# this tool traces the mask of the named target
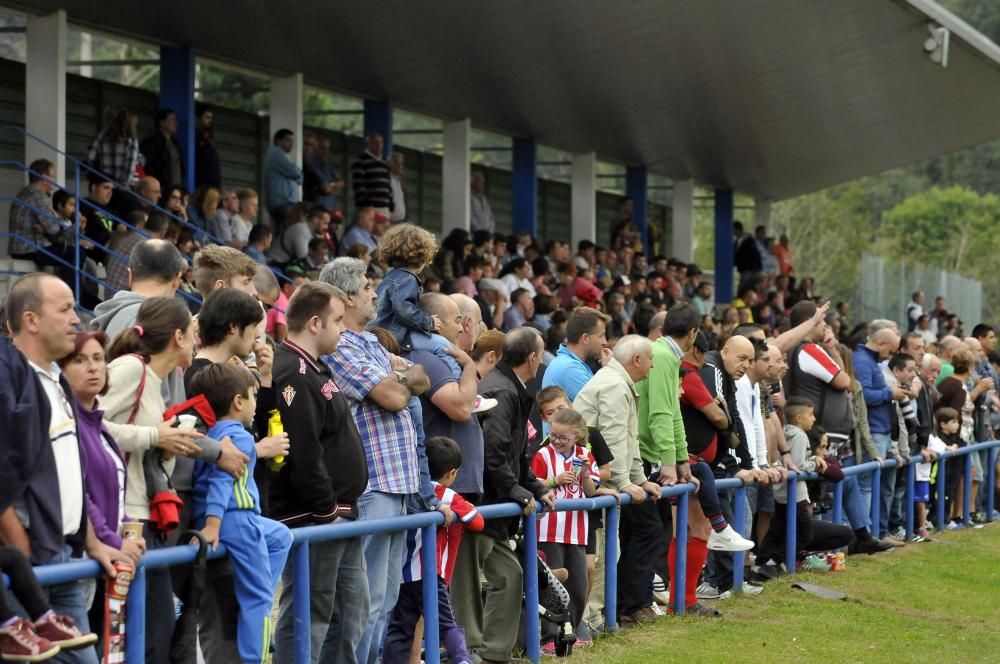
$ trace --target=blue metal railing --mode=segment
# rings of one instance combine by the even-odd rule
[[[309,571],[309,547],[311,543],[420,528],[424,552],[436,550],[436,528],[444,523],[439,511],[405,516],[293,528],[293,546],[289,561],[295,576],[293,604],[296,644],[295,663],[311,662]],[[632,501],[625,493],[617,499],[611,496],[557,501],[556,511],[605,510],[605,619],[608,630],[617,630],[617,560],[619,509]],[[988,467],[985,471],[986,521],[992,521],[995,502],[997,452],[1000,440],[970,445],[955,452],[946,452],[938,457],[937,529],[943,529],[947,460],[964,456],[963,476],[966,489],[963,502],[963,521],[970,522],[972,469],[971,454],[988,451]],[[537,555],[536,514],[523,516],[524,581],[526,642],[527,657],[534,662],[540,661],[537,570],[533,562]],[[146,552],[138,563],[127,600],[127,621],[134,625],[145,625],[146,569],[167,567],[194,562],[199,548],[195,545],[183,545]],[[684,614],[688,500],[695,490],[693,483],[662,488],[661,498],[677,497],[675,580],[670,594],[675,614]],[[425,662],[439,663],[439,634],[433,626],[437,624],[437,556],[422,556],[425,628]],[[88,560],[34,568],[40,583],[45,586],[98,577],[102,571],[96,562]],[[789,472],[786,542],[787,574],[796,572],[796,479],[821,480],[818,474]],[[717,490],[735,490],[734,528],[744,536],[745,485],[740,479],[733,478],[716,481]],[[873,504],[877,502],[876,478],[882,467],[897,467],[896,459],[869,462],[842,469],[846,477],[870,473],[873,477]],[[139,664],[144,660],[145,635],[141,629],[129,631],[126,643],[126,662]],[[521,516],[521,507],[514,503],[479,506],[478,510],[485,519]],[[912,503],[914,466],[923,459],[916,455],[907,461],[906,502]],[[742,554],[734,554],[734,592],[741,591],[743,576]],[[836,482],[833,521],[841,522],[842,482]],[[905,510],[907,534],[913,533],[913,509]],[[211,559],[227,555],[223,545],[207,554]]]

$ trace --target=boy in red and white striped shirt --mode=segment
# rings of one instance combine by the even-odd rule
[[[435,492],[441,503],[449,505],[457,521],[440,527],[437,532],[437,574],[439,629],[441,642],[447,650],[449,662],[464,663],[473,661],[466,647],[464,631],[454,620],[448,589],[464,529],[483,531],[484,520],[473,505],[449,488],[454,481],[462,461],[462,451],[455,441],[442,435],[425,441],[430,475],[434,482]],[[407,531],[403,578],[397,603],[391,615],[382,655],[382,662],[408,662],[414,638],[417,624],[423,613],[423,593],[421,559],[422,554],[420,531]]]
[[[582,415],[567,407],[553,414],[547,442],[533,457],[532,468],[537,478],[548,483],[555,493],[556,499],[577,499],[594,495],[600,480],[599,469],[593,456],[586,446],[588,429]],[[580,624],[586,604],[588,592],[587,562],[585,549],[588,538],[588,513],[584,511],[569,512],[546,512],[537,519],[539,549],[545,556],[547,564],[553,568],[565,568],[570,574],[565,586],[571,598],[570,607],[571,619],[574,626]],[[545,624],[542,635],[543,649],[554,650],[555,627]]]

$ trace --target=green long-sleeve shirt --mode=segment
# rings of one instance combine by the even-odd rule
[[[679,404],[680,386],[680,349],[672,339],[662,337],[653,343],[653,366],[647,379],[635,384],[639,398],[639,443],[642,459],[653,464],[671,465],[688,459],[685,430]]]

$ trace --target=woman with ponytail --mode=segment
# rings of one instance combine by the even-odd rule
[[[109,390],[102,400],[106,419],[118,423],[155,427],[162,424],[165,406],[161,392],[161,383],[174,372],[191,366],[194,348],[194,328],[192,316],[182,300],[175,298],[153,297],[145,300],[139,309],[135,325],[123,331],[114,341],[109,352],[108,376]],[[147,477],[172,474],[175,462],[174,449],[147,449],[128,454],[125,499],[125,513],[143,522],[143,536],[149,550],[163,546],[165,538],[155,529],[155,514],[151,514],[150,499]],[[174,610],[169,569],[147,569],[146,644],[146,662],[169,663],[170,643],[173,630]],[[198,449],[192,444],[189,454]]]

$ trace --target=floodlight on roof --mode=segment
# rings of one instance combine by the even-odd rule
[[[924,42],[924,49],[931,61],[945,68],[947,67],[950,36],[949,30],[945,28],[929,22],[927,26],[929,34],[928,38]]]

